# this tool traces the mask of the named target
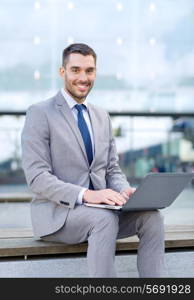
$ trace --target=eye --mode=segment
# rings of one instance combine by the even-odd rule
[[[71,70],[72,73],[77,74],[79,72],[79,68],[75,67],[72,67]]]
[[[87,73],[90,74],[94,73],[94,69],[92,68],[90,69],[89,70],[88,68]]]

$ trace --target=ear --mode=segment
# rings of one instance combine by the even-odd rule
[[[61,68],[60,66],[59,72],[60,76],[64,78],[65,70],[63,66]]]

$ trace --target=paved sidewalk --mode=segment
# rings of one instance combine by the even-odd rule
[[[5,277],[9,278],[18,277],[41,277],[66,278],[77,277],[79,278],[84,277],[88,277],[87,270],[87,263],[85,257],[79,258],[70,258],[40,259],[42,260],[35,259],[31,260],[11,261],[0,260],[0,278]],[[166,259],[169,275],[169,277],[178,278],[189,277],[194,278],[194,251],[189,251],[187,252],[166,253]],[[128,255],[118,255],[115,262],[117,267],[118,277],[126,277],[133,278],[138,277],[136,266],[136,254],[132,254]]]

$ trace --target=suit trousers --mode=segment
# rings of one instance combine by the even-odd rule
[[[70,210],[65,223],[58,231],[42,237],[44,241],[59,242],[69,244],[76,244],[88,241],[87,257],[88,271],[90,277],[116,277],[116,272],[114,263],[115,257],[116,239],[125,238],[130,236],[137,235],[139,239],[139,245],[137,255],[137,268],[140,277],[154,277],[166,277],[167,274],[165,262],[164,239],[164,228],[163,217],[159,211],[124,212],[98,208],[87,207],[83,205],[76,205],[75,208]]]

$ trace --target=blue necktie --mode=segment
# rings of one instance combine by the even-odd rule
[[[82,111],[85,107],[83,104],[79,105],[78,104],[74,106],[78,111],[78,126],[82,136],[84,143],[86,151],[89,164],[90,166],[91,164],[93,159],[93,155],[92,144],[90,134],[88,128],[88,127],[85,120],[83,116],[83,112]],[[89,185],[89,189],[94,189],[91,179],[90,180]]]
[[[93,155],[92,144],[90,134],[88,128],[88,127],[85,120],[83,116],[83,112],[82,110],[86,107],[82,104],[80,105],[78,104],[74,106],[77,109],[78,113],[78,126],[82,136],[85,146],[86,151],[89,164],[90,166],[91,164],[93,159]]]

